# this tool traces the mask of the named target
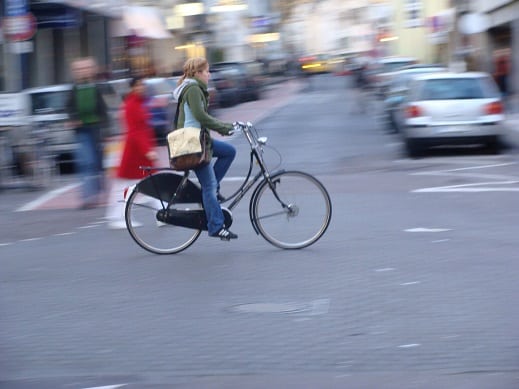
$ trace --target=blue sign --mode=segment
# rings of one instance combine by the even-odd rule
[[[5,0],[5,15],[8,16],[19,16],[24,15],[28,12],[27,5],[27,0]]]
[[[81,10],[62,5],[56,7],[54,3],[50,3],[49,5],[42,5],[36,8],[33,8],[33,12],[37,20],[38,29],[50,28],[54,29],[67,28],[78,28],[81,24]]]

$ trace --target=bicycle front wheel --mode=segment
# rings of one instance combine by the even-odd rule
[[[131,236],[137,244],[146,250],[156,254],[173,254],[181,252],[193,244],[200,235],[201,230],[199,230],[176,226],[164,223],[157,220],[157,212],[163,208],[160,200],[140,192],[136,188],[129,197],[126,205],[125,216],[127,228]]]
[[[251,201],[251,219],[258,232],[271,244],[284,249],[298,249],[306,247],[314,243],[324,234],[330,223],[332,211],[331,201],[327,191],[320,181],[309,174],[297,171],[285,171],[271,177],[272,189],[266,180],[260,183]]]

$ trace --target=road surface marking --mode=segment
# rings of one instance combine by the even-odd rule
[[[32,238],[28,238],[20,240],[20,242],[28,242],[35,241],[43,239],[43,237],[36,237]]]
[[[382,272],[393,271],[396,269],[394,268],[382,268],[374,270],[377,272]]]
[[[422,345],[420,344],[406,344],[398,346],[400,348],[409,348],[418,347]]]
[[[126,384],[115,384],[117,385],[113,385],[103,386],[94,387],[82,388],[85,389],[115,389],[120,388],[128,385]]]
[[[30,202],[23,206],[15,210],[15,212],[21,212],[33,210],[58,196],[79,186],[79,182],[74,184],[71,184],[51,191]]]
[[[420,284],[420,281],[415,281],[411,282],[401,283],[400,286],[406,286],[411,285]]]
[[[406,232],[432,232],[430,233],[442,232],[451,231],[451,229],[443,228],[429,228],[417,227],[419,228],[414,228],[403,230]]]
[[[478,180],[483,180],[482,182],[478,182],[466,184],[453,185],[430,187],[412,190],[411,193],[433,193],[460,192],[467,193],[490,192],[519,192],[519,187],[510,187],[519,183],[519,179],[515,176],[495,174],[475,173],[464,173],[469,171],[499,167],[508,166],[516,164],[514,161],[509,163],[501,163],[473,166],[451,169],[409,173],[410,175],[417,176],[427,176],[450,177]]]

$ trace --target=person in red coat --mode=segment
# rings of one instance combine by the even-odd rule
[[[124,217],[124,207],[123,196],[125,188],[134,184],[143,177],[143,171],[139,168],[142,166],[153,166],[158,157],[156,149],[156,143],[155,134],[149,123],[150,115],[146,103],[146,90],[142,77],[136,77],[131,80],[130,84],[131,90],[125,99],[122,114],[122,124],[125,131],[124,145],[121,159],[113,180],[107,207],[106,217],[109,223],[108,226],[115,229],[126,228]]]

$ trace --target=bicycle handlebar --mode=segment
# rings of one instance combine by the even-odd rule
[[[249,128],[252,127],[252,123],[251,122],[243,123],[245,122],[236,121],[234,123],[233,121],[233,126],[234,130],[239,130],[241,131],[245,129],[245,128]]]

